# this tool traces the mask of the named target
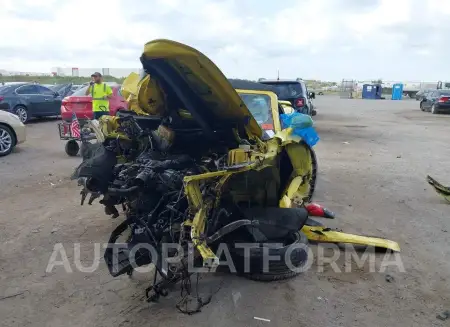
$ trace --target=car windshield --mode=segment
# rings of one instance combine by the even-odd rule
[[[1,86],[0,84],[0,94],[5,94],[10,92],[15,87],[12,85],[7,85]]]
[[[271,101],[270,97],[266,95],[256,94],[240,94],[242,99],[260,126],[264,129],[269,129],[273,130],[273,122],[271,108]]]
[[[302,88],[300,83],[294,83],[290,82],[282,83],[278,82],[272,83],[266,82],[263,84],[268,84],[274,86],[276,90],[277,94],[280,99],[298,97],[302,96]]]

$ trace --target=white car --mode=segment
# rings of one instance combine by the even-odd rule
[[[0,157],[10,154],[15,146],[22,143],[26,141],[26,129],[25,125],[21,122],[18,116],[8,112],[0,110]]]

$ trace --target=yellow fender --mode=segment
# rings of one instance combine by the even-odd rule
[[[381,238],[364,236],[350,234],[342,232],[334,231],[324,226],[304,226],[301,230],[307,237],[311,241],[327,243],[343,243],[360,245],[369,246],[380,248],[389,249],[395,252],[400,252],[400,247],[398,243],[393,241]]]

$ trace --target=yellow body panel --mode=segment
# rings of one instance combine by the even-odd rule
[[[121,86],[121,92],[124,99],[128,99],[131,95],[135,96],[137,91],[140,78],[139,74],[133,72],[128,76],[126,77]]]
[[[199,88],[205,87],[209,90],[206,92],[197,92],[201,96],[205,103],[214,103],[211,109],[218,118],[240,121],[247,121],[247,131],[252,135],[259,137],[262,135],[262,130],[245,105],[236,91],[221,71],[212,61],[199,51],[186,45],[173,41],[162,39],[149,42],[145,45],[141,60],[142,62],[163,59],[175,69],[179,76],[190,85],[194,85]]]
[[[396,252],[400,252],[400,247],[398,243],[393,241],[381,238],[363,236],[345,233],[331,230],[325,227],[320,227],[304,226],[301,231],[307,236],[308,240],[312,241],[328,243],[343,243],[376,247],[379,248],[389,249]]]
[[[294,112],[294,108],[293,108],[291,103],[288,101],[279,100],[278,102],[282,105],[284,112],[284,113],[289,114]]]

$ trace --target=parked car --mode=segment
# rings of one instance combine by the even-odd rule
[[[434,90],[426,93],[420,103],[420,109],[423,111],[428,111],[432,113],[432,114],[436,114],[446,112],[450,112],[450,90]]]
[[[86,96],[85,93],[89,85],[85,85],[74,92],[71,96],[64,98],[61,104],[60,108],[61,118],[66,121],[71,121],[72,119],[73,112],[75,112],[79,120],[93,119],[92,104],[92,98],[90,95]],[[110,115],[116,115],[118,110],[127,110],[127,104],[125,100],[120,93],[120,86],[116,83],[110,83],[105,83],[111,86],[113,92],[113,96],[110,100]]]
[[[21,122],[18,116],[9,112],[3,111],[0,110],[0,157],[10,154],[15,146],[22,143],[26,141],[26,129],[25,125]]]
[[[316,114],[312,100],[316,97],[314,92],[308,92],[306,85],[303,80],[299,79],[295,80],[274,80],[260,79],[259,82],[263,84],[270,85],[274,86],[279,100],[285,101],[289,101],[292,105],[296,111],[313,116]]]
[[[435,91],[432,89],[421,89],[423,90],[419,90],[415,95],[415,99],[418,101],[420,101],[424,98],[425,94],[431,91]]]
[[[71,92],[70,96],[72,94],[80,88],[82,87],[82,85],[74,84],[73,84],[71,88]]]
[[[0,109],[17,115],[24,124],[32,118],[36,118],[52,116],[57,116],[60,114],[60,110],[62,98],[58,93],[48,88],[38,84],[30,83],[21,83],[2,86],[0,89]]]
[[[72,94],[73,93],[72,90],[73,84],[71,83],[68,83],[64,84],[59,84],[53,85],[50,87],[48,88],[50,89],[55,92],[56,92],[63,98]]]

